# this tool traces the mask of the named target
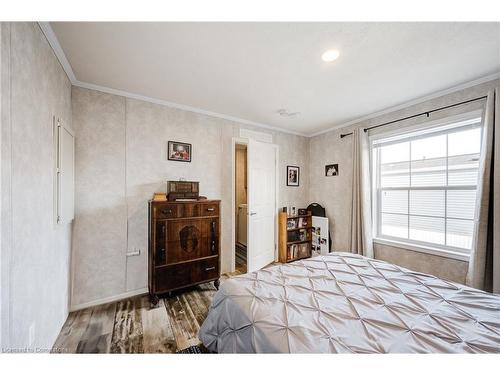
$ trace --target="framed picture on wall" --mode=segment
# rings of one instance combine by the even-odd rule
[[[339,172],[338,165],[339,164],[331,164],[325,166],[325,176],[329,177],[330,176],[337,176]]]
[[[174,141],[168,141],[168,160],[177,161],[187,162],[191,162],[192,150],[192,146],[191,144]]]
[[[287,166],[287,186],[299,186],[300,168],[297,166]]]

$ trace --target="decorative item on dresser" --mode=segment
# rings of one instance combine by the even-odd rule
[[[193,181],[167,181],[167,196],[169,201],[176,201],[181,199],[186,200],[199,200],[199,182]]]
[[[167,201],[167,197],[166,193],[160,192],[155,192],[153,197],[153,201]]]
[[[279,262],[286,263],[297,260],[311,257],[312,239],[312,219],[311,212],[308,211],[305,215],[289,215],[285,212],[279,212]]]
[[[220,267],[220,200],[201,200],[192,202],[167,202],[149,201],[149,252],[148,283],[151,302],[157,304],[159,294],[170,292],[174,290],[207,282],[214,281],[215,288],[219,287]]]

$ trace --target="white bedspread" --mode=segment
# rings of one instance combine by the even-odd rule
[[[500,295],[494,295],[424,274],[414,272],[385,262],[347,253],[335,253],[329,255],[272,267],[227,280],[215,296],[210,311],[200,330],[200,339],[209,350],[221,353],[265,353],[274,352],[297,353],[303,352],[320,353],[426,353],[430,352],[463,353],[483,352],[500,353]]]

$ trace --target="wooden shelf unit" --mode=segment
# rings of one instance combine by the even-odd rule
[[[312,216],[310,211],[307,215],[288,216],[286,212],[280,212],[278,217],[279,221],[279,261],[282,263],[286,263],[302,259],[311,257],[312,251]],[[295,232],[306,232],[307,237],[305,240],[295,239],[291,239],[289,235]],[[300,219],[303,219],[307,220],[305,226],[298,227]],[[293,220],[295,223],[295,228],[288,228],[288,222]],[[297,246],[297,253],[295,257],[290,253],[293,252],[294,246]]]

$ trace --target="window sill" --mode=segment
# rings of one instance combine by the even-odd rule
[[[381,238],[373,238],[373,242],[377,244],[385,245],[389,246],[402,248],[408,250],[432,255],[464,261],[469,262],[469,255],[464,253],[456,252],[455,251],[436,248],[407,243],[406,242],[390,240]]]

